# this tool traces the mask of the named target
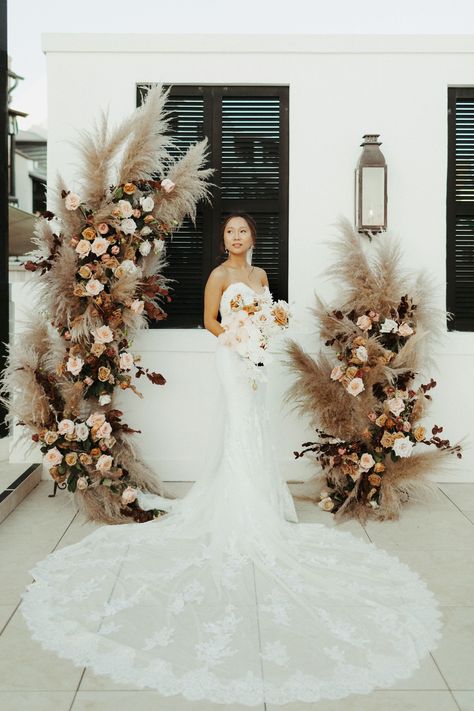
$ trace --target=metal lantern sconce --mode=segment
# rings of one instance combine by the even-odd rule
[[[355,219],[357,230],[361,232],[380,232],[387,229],[387,166],[383,155],[379,147],[382,143],[377,140],[380,134],[365,134],[361,145],[363,149],[355,173]]]

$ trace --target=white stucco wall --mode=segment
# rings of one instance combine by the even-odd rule
[[[338,215],[353,216],[354,172],[363,133],[381,133],[382,149],[388,164],[388,223],[403,243],[406,265],[428,270],[439,283],[439,306],[445,306],[447,123],[447,87],[474,83],[474,36],[425,36],[143,35],[43,34],[42,40],[47,59],[48,85],[48,182],[51,186],[58,169],[74,191],[75,151],[66,141],[75,137],[76,129],[90,127],[100,107],[110,106],[110,116],[115,122],[134,109],[136,82],[166,82],[174,84],[289,84],[289,298],[298,323],[296,336],[310,352],[319,346],[309,311],[315,290],[328,300],[337,295],[338,286],[322,279],[331,256],[325,241],[331,238]],[[206,393],[212,390],[214,336],[202,329],[159,329],[141,334],[133,348],[143,354],[143,362],[162,372],[169,382],[162,389],[139,381],[146,398],[142,402],[128,394],[123,403],[128,423],[143,430],[140,440],[145,455],[166,479],[193,479],[193,465],[206,432],[213,426],[206,408]],[[471,431],[474,423],[474,386],[470,377],[474,360],[474,333],[448,333],[436,352],[437,370],[425,373],[438,381],[428,423],[445,425],[444,434],[453,441]],[[279,456],[289,479],[307,476],[311,465],[293,459],[292,452],[312,436],[309,427],[281,406],[281,396],[289,382],[286,369],[277,362],[270,368],[269,399]],[[474,455],[469,449],[461,462],[453,461],[452,470],[435,477],[440,481],[474,481]]]

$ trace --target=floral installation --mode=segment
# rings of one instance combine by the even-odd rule
[[[293,340],[287,346],[287,365],[296,378],[285,394],[285,400],[308,417],[318,436],[317,441],[305,442],[302,450],[293,452],[296,459],[309,454],[317,465],[317,471],[306,484],[307,494],[302,497],[311,500],[340,520],[353,517],[363,522],[370,516],[379,520],[398,518],[403,505],[410,499],[424,500],[435,493],[436,486],[426,475],[444,466],[449,455],[462,458],[460,442],[454,445],[439,436],[444,429],[437,425],[428,428],[422,421],[436,381],[431,377],[428,383],[414,384],[423,366],[431,365],[433,346],[442,335],[447,314],[437,306],[435,289],[425,272],[409,278],[400,268],[401,251],[398,243],[390,233],[380,233],[372,244],[373,255],[371,261],[361,237],[343,217],[339,224],[339,239],[331,244],[338,257],[328,272],[338,280],[343,302],[339,308],[330,310],[319,296],[312,311],[318,320],[324,347],[313,359]],[[337,365],[329,354],[336,351]]]
[[[157,474],[147,467],[132,444],[131,435],[140,432],[122,422],[122,412],[113,405],[118,390],[129,390],[143,398],[133,381],[144,376],[153,384],[165,385],[165,376],[142,365],[140,355],[133,351],[134,335],[151,321],[166,319],[164,304],[170,301],[169,278],[162,273],[166,263],[166,243],[187,216],[195,223],[197,201],[210,198],[208,178],[213,170],[202,168],[206,157],[207,139],[190,147],[182,157],[173,160],[167,150],[173,140],[165,135],[168,122],[163,111],[168,92],[160,84],[148,90],[145,102],[113,131],[105,114],[95,132],[82,133],[78,146],[82,149],[83,171],[80,190],[67,190],[61,178],[49,202],[53,205],[36,222],[34,243],[38,246],[24,266],[35,275],[39,300],[26,327],[10,351],[8,363],[2,374],[1,393],[10,415],[31,432],[31,441],[39,443],[46,467],[56,483],[66,485],[90,519],[108,523],[149,520],[164,513],[157,509],[143,511],[136,500],[141,490],[166,496],[167,492]],[[123,149],[118,164],[112,159]]]
[[[221,324],[225,330],[217,337],[222,343],[238,353],[243,358],[251,384],[254,389],[258,388],[257,381],[265,381],[267,377],[265,369],[261,367],[272,361],[272,356],[269,350],[269,344],[274,336],[288,328],[291,315],[288,303],[283,300],[274,301],[271,293],[267,288],[262,295],[256,294],[250,303],[246,303],[242,294],[238,292],[230,302],[230,313],[223,316]]]

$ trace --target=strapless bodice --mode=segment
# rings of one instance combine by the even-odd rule
[[[230,284],[222,293],[220,303],[219,310],[222,316],[227,315],[231,312],[230,303],[232,299],[241,296],[245,304],[251,304],[256,296],[262,298],[271,298],[271,293],[268,286],[264,286],[263,290],[258,292],[254,289],[244,282],[238,281]]]

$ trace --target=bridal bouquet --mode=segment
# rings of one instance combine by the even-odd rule
[[[271,338],[288,327],[291,314],[288,303],[283,300],[274,301],[268,288],[262,295],[256,295],[251,303],[246,303],[239,292],[230,302],[231,312],[223,316],[221,323],[225,331],[218,336],[223,343],[240,354],[244,361],[253,389],[257,387],[257,380],[263,381],[267,378],[262,367],[273,360],[268,348]]]

